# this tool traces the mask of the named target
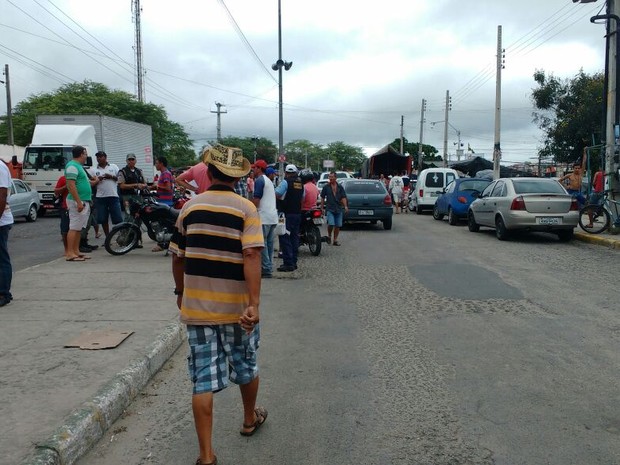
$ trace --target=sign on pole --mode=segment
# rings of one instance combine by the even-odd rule
[[[323,167],[326,168],[334,168],[335,166],[335,161],[333,160],[323,160]]]

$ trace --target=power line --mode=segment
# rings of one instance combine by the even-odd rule
[[[223,0],[219,0],[219,2],[222,6],[226,12],[234,28],[244,44],[250,53],[255,59],[259,64],[261,68],[265,70],[270,79],[272,79],[277,85],[277,81],[273,75],[260,59],[250,43],[245,36],[241,29]]]

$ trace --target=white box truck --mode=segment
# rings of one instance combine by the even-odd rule
[[[155,174],[152,146],[152,131],[150,126],[134,122],[101,115],[39,115],[36,119],[36,124],[31,143],[25,148],[22,170],[24,180],[39,192],[43,209],[54,209],[54,188],[59,178],[63,175],[66,162],[72,159],[72,148],[78,144],[87,148],[90,165],[97,151],[106,151],[108,163],[115,163],[120,169],[126,165],[126,156],[130,153],[135,154],[137,161],[136,166],[142,170],[147,182],[152,182]]]

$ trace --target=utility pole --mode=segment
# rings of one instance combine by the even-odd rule
[[[500,142],[501,120],[501,72],[504,66],[504,51],[502,48],[502,26],[498,25],[497,46],[497,59],[496,82],[496,98],[495,121],[495,132],[493,156],[493,178],[497,180],[500,176],[501,147]]]
[[[135,57],[136,77],[137,97],[140,102],[144,103],[145,99],[144,86],[143,53],[142,49],[141,28],[141,22],[140,18],[141,12],[140,0],[132,0],[132,8],[133,18],[135,25]]]
[[[451,99],[449,95],[449,90],[447,90],[446,93],[445,117],[444,131],[443,160],[443,167],[447,167],[448,161],[448,120],[448,115],[451,108]]]
[[[418,172],[423,169],[423,142],[424,124],[425,120],[426,100],[422,99],[421,109],[420,132],[419,144],[418,155]]]
[[[221,114],[223,113],[227,113],[227,111],[223,111],[222,112],[221,107],[226,105],[224,105],[218,102],[215,103],[217,110],[215,111],[211,110],[210,112],[212,113],[216,113],[217,115],[217,127],[216,125],[217,133],[217,141],[221,143]]]
[[[607,96],[606,139],[606,157],[605,170],[611,193],[611,197],[615,200],[620,192],[620,183],[618,179],[620,164],[619,146],[620,132],[618,116],[619,108],[617,85],[618,83],[619,51],[620,33],[620,0],[607,0],[607,13],[608,19],[607,23],[608,51],[608,70],[607,74],[608,82]],[[618,214],[617,206],[613,205],[616,210]]]
[[[400,154],[403,155],[404,155],[404,115],[401,115],[400,137]]]
[[[5,64],[5,71],[4,69],[6,91],[7,109],[7,115],[8,137],[8,145],[14,145],[13,123],[12,120],[12,108],[10,87],[9,66],[8,64]]]

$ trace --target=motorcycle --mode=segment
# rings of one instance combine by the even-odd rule
[[[318,225],[323,225],[323,219],[321,209],[313,209],[308,211],[302,212],[302,215],[300,227],[300,245],[308,245],[309,248],[312,255],[317,256],[321,253],[321,246],[323,239]]]
[[[414,189],[410,189],[407,198],[407,207],[409,211],[413,212],[415,208],[414,201]]]
[[[142,225],[145,226],[149,238],[156,242],[158,246],[167,251],[179,211],[166,205],[158,203],[152,198],[157,195],[148,191],[140,193],[144,198],[143,203],[132,199],[128,205],[130,219],[114,226],[107,235],[104,246],[107,252],[113,255],[124,255],[136,247],[142,239]]]

